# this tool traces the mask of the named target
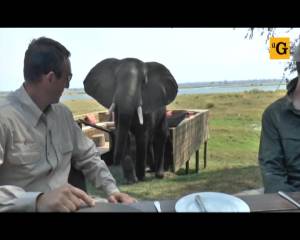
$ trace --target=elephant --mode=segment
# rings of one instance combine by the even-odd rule
[[[121,164],[123,169],[124,176],[128,178],[128,182],[134,182],[145,179],[145,173],[146,163],[150,162],[151,167],[154,168],[156,177],[162,178],[164,174],[164,153],[165,145],[168,134],[168,130],[166,118],[166,106],[174,100],[177,95],[178,89],[177,83],[170,71],[163,65],[157,62],[144,62],[136,58],[127,58],[121,59],[111,58],[107,58],[95,65],[88,73],[84,81],[84,89],[86,93],[92,97],[99,103],[108,109],[109,113],[114,112],[116,129],[114,135],[115,139],[113,157],[113,163],[116,165]],[[130,142],[133,137],[136,145],[136,157],[128,153],[130,146]],[[151,158],[147,160],[147,154]],[[127,173],[131,171],[131,175]]]

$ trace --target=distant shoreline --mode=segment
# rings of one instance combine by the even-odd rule
[[[281,79],[264,79],[260,80],[244,80],[226,81],[228,80],[221,81],[201,82],[192,82],[182,83],[178,83],[178,86],[181,88],[191,88],[210,87],[220,87],[225,86],[223,87],[240,86],[265,86],[281,84],[285,84],[285,82]]]
[[[247,87],[254,86],[252,87],[259,86],[265,86],[269,85],[285,84],[285,82],[281,79],[264,79],[260,80],[234,80],[226,81],[228,80],[221,81],[201,82],[192,82],[178,83],[179,88],[191,88],[212,87],[220,87],[225,86],[223,87],[242,86]],[[76,94],[80,93],[84,94],[85,93],[84,88],[69,88],[71,89],[66,89],[65,92],[67,94]],[[7,94],[12,91],[0,91],[0,97],[4,95],[8,95]]]

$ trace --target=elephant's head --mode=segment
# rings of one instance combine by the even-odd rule
[[[144,176],[144,167],[147,151],[147,136],[146,132],[150,127],[150,114],[161,109],[173,101],[177,94],[178,86],[174,78],[167,68],[161,64],[156,62],[143,62],[134,58],[128,58],[120,60],[111,58],[102,61],[91,69],[84,81],[85,92],[111,111],[115,111],[115,119],[116,125],[113,161],[116,164],[122,163],[134,171],[133,164],[128,164],[132,158],[126,156],[126,152],[130,143],[129,134],[132,128],[139,129],[135,131],[137,159],[137,176],[140,181]],[[133,178],[128,180],[134,182],[135,172],[132,173]],[[145,124],[142,123],[145,117]],[[125,176],[130,176],[126,172]],[[128,169],[123,167],[124,170]]]
[[[91,69],[84,81],[84,86],[86,93],[96,99],[99,103],[112,111],[116,105],[122,111],[128,112],[134,109],[141,113],[142,112],[146,113],[151,112],[163,106],[166,106],[174,100],[177,94],[178,86],[174,78],[168,69],[162,64],[155,62],[143,62],[134,58],[127,58],[120,60],[114,58],[110,58],[102,61]]]

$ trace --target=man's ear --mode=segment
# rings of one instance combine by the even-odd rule
[[[56,77],[55,73],[52,71],[50,71],[50,72],[44,75],[44,78],[47,83],[52,83],[53,82],[55,77]]]

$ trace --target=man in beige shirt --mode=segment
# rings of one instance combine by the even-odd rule
[[[93,142],[85,136],[74,120],[72,114],[67,107],[58,102],[63,92],[64,88],[68,88],[71,76],[70,52],[58,42],[51,39],[42,37],[31,42],[25,54],[24,63],[24,75],[25,81],[19,89],[11,93],[0,106],[0,211],[61,211],[65,212],[76,211],[83,205],[93,206],[95,202],[87,193],[69,184],[68,179],[72,158],[72,163],[76,169],[80,169],[88,180],[96,187],[104,190],[108,196],[108,202],[132,203],[136,200],[118,190],[115,180],[103,160]]]

